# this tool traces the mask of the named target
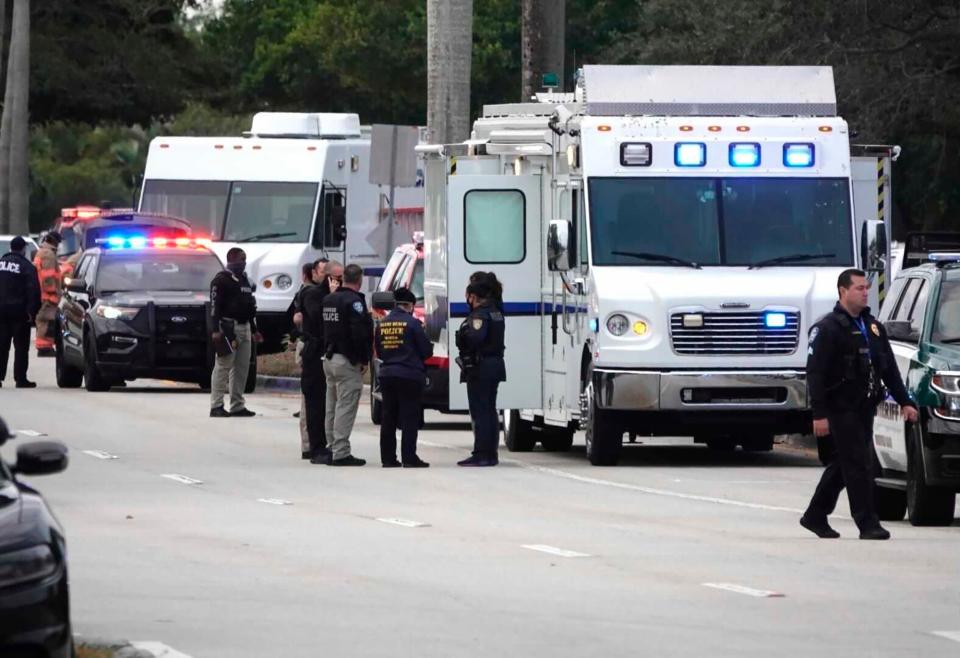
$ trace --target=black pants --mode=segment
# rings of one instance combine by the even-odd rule
[[[475,437],[473,455],[482,458],[496,459],[499,441],[499,418],[496,408],[496,400],[499,381],[492,379],[467,380],[468,405]]]
[[[12,342],[15,350],[14,365],[14,381],[23,382],[27,380],[28,359],[30,344],[30,325],[27,321],[11,320],[0,320],[0,383],[6,378],[10,347]]]
[[[382,464],[396,462],[396,429],[401,428],[401,462],[406,463],[417,462],[417,438],[421,415],[423,384],[414,380],[395,377],[381,377],[379,381],[382,398],[382,411],[380,431],[380,451]]]
[[[302,352],[303,366],[301,376],[301,390],[305,399],[306,425],[310,451],[313,456],[323,455],[328,451],[325,430],[326,404],[327,385],[323,367],[323,352],[318,348],[312,348],[308,345]]]
[[[874,495],[873,423],[875,408],[864,411],[832,414],[828,418],[832,440],[832,448],[830,458],[804,516],[815,522],[824,521],[834,510],[841,491],[846,487],[853,518],[861,531],[873,529],[879,525]]]

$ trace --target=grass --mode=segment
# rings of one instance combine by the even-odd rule
[[[257,370],[259,375],[275,376],[296,377],[300,377],[300,368],[296,365],[295,360],[294,353],[290,351],[285,351],[280,353],[258,356]]]
[[[76,648],[76,654],[77,658],[111,658],[115,655],[113,650],[106,648],[99,648],[82,645],[78,645]]]

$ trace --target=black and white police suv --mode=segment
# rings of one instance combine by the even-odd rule
[[[215,354],[210,339],[209,284],[222,267],[221,262],[202,240],[187,238],[154,237],[142,234],[115,234],[98,241],[98,246],[85,251],[72,277],[66,281],[59,308],[56,341],[56,378],[61,388],[74,388],[84,384],[88,391],[102,391],[136,378],[159,378],[196,383],[208,388]]]

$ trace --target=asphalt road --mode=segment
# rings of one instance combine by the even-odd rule
[[[316,467],[300,459],[295,398],[261,393],[249,397],[252,419],[209,419],[208,396],[191,387],[149,381],[101,394],[56,389],[50,359],[30,364],[38,390],[0,390],[0,412],[12,427],[63,439],[71,448],[71,465],[65,473],[31,480],[45,493],[68,532],[74,628],[84,638],[120,638],[161,643],[191,657],[568,656],[959,656],[960,652],[960,528],[913,528],[904,522],[887,524],[894,538],[887,542],[860,542],[844,501],[833,522],[844,538],[819,541],[796,524],[821,471],[814,457],[778,447],[772,454],[719,454],[693,445],[643,445],[628,449],[620,468],[593,468],[585,461],[581,438],[571,453],[501,454],[501,465],[493,469],[458,469],[472,442],[464,417],[428,414],[419,452],[432,469],[380,469],[376,429],[364,404],[354,436],[354,454],[370,460],[363,468]],[[8,457],[26,435],[3,448]],[[201,481],[190,485],[171,475]]]

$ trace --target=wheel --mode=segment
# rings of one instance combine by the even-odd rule
[[[110,386],[109,382],[102,374],[96,364],[96,346],[92,336],[88,332],[85,337],[83,354],[85,367],[83,374],[84,382],[86,390],[90,392],[101,392],[109,390]]]
[[[504,434],[504,443],[510,452],[528,452],[532,450],[536,444],[538,439],[537,433],[533,430],[533,422],[521,419],[518,410],[504,410],[503,414]]]
[[[748,436],[740,442],[742,449],[749,452],[765,452],[773,450],[774,438],[773,434],[761,434]]]
[[[901,490],[874,485],[874,489],[875,505],[879,519],[885,521],[899,521],[903,520],[907,506],[906,496],[905,492]]]
[[[908,435],[907,483],[906,504],[909,521],[913,526],[941,526],[953,524],[956,495],[953,491],[926,485],[922,453],[922,430],[915,423]]]
[[[204,368],[197,373],[196,381],[202,390],[208,390],[211,388],[212,374],[212,370],[209,368]]]
[[[373,386],[371,384],[370,395],[371,420],[374,425],[380,425],[382,420],[382,402],[374,396]]]
[[[66,363],[62,337],[58,330],[56,340],[55,370],[58,387],[63,388],[79,388],[82,384],[84,371]]]
[[[257,368],[257,347],[256,343],[252,343],[251,348],[251,361],[249,367],[248,374],[244,390],[244,394],[251,394],[256,390]]]
[[[721,436],[712,436],[704,439],[702,442],[706,445],[709,450],[721,452],[730,452],[735,450],[737,444],[735,440],[729,437]]]
[[[586,454],[591,464],[595,466],[614,466],[619,463],[622,447],[622,434],[612,421],[610,412],[599,409],[597,405],[592,380],[585,387],[587,414],[585,425]]]
[[[554,452],[568,452],[572,447],[574,439],[574,432],[572,429],[556,427],[550,427],[544,429],[540,437],[540,443],[545,451]]]

